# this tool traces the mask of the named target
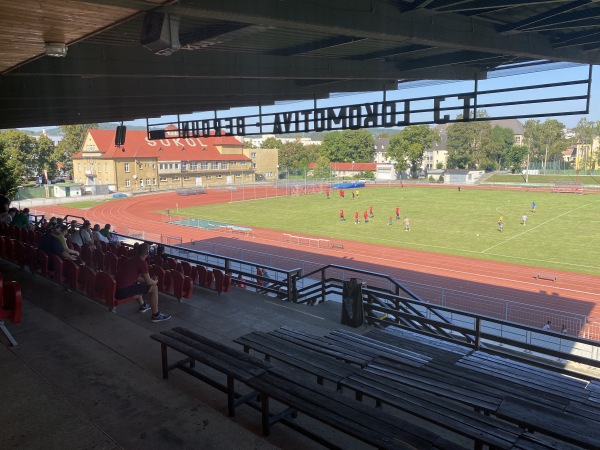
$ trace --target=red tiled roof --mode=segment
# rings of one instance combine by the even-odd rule
[[[376,163],[351,163],[337,162],[335,163],[330,163],[330,168],[331,168],[337,171],[376,171]],[[309,163],[309,168],[314,169],[317,163]]]
[[[148,141],[146,131],[128,131],[124,145],[120,147],[114,145],[115,132],[111,130],[102,130],[90,129],[89,131],[104,159],[137,158],[150,158],[155,157],[160,161],[252,161],[249,157],[242,154],[221,154],[215,145],[234,145],[243,148],[243,143],[232,137],[226,136],[202,138],[167,139]],[[80,159],[84,153],[80,152],[72,157]]]

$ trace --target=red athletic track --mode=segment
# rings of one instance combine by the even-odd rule
[[[93,223],[111,223],[115,229],[128,228],[172,236],[181,236],[184,242],[218,239],[221,244],[243,249],[263,251],[283,257],[296,258],[321,264],[333,263],[383,273],[393,272],[398,278],[429,285],[469,292],[596,318],[600,318],[600,277],[563,271],[540,269],[534,267],[475,259],[350,241],[342,241],[346,248],[339,250],[311,248],[283,243],[282,232],[266,229],[254,229],[255,238],[227,235],[211,231],[162,223],[163,215],[153,211],[172,209],[175,204],[182,208],[196,205],[228,202],[233,198],[230,192],[219,193],[210,191],[204,195],[179,196],[174,193],[163,193],[138,196],[102,204],[85,211],[64,206],[42,207],[46,215],[65,215],[84,216]],[[535,279],[536,273],[550,273],[558,277],[556,282]],[[264,198],[265,193],[274,196],[278,194],[274,188],[261,188],[258,196]],[[244,194],[245,199],[251,199],[253,193],[248,189]]]

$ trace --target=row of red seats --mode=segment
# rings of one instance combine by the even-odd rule
[[[21,323],[22,315],[22,306],[23,308],[21,289],[19,283],[15,281],[8,281],[4,282],[2,274],[0,272],[0,329],[12,346],[16,346],[17,342],[3,323],[4,319],[9,319],[13,324]]]
[[[178,261],[173,258],[166,256],[167,257],[154,256],[154,265],[158,267],[168,267],[168,270],[180,272],[185,276],[190,278],[193,284],[209,289],[213,289],[220,294],[229,292],[231,285],[231,276],[218,269],[209,269],[201,265],[194,265],[186,261]]]
[[[9,237],[19,241],[20,242],[25,243],[36,246],[39,242],[43,236],[41,232],[37,231],[30,230],[14,226],[5,222],[0,222],[0,235]]]

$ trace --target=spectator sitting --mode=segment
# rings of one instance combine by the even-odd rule
[[[82,226],[77,230],[71,234],[71,241],[76,244],[82,247],[86,245],[90,246],[91,248],[95,248],[93,240],[90,229],[90,221],[85,220]]]
[[[64,224],[56,224],[55,227],[60,229],[60,233],[56,236],[57,238],[61,243],[66,251],[71,255],[77,258],[79,256],[79,252],[75,250],[69,248],[66,239],[66,235],[68,228],[68,226]]]
[[[99,224],[95,224],[93,228],[92,234],[94,242],[100,242],[109,243],[109,239],[102,234],[100,229],[100,225]]]
[[[32,229],[32,225],[29,220],[29,209],[25,207],[22,211],[15,215],[12,221],[12,224],[17,227],[21,228]]]
[[[0,220],[1,222],[12,223],[17,212],[17,208],[12,207],[8,209],[8,213],[1,217]]]
[[[50,231],[43,236],[39,245],[39,250],[43,251],[49,255],[57,255],[66,260],[72,260],[76,261],[76,257],[67,251],[61,242],[58,236],[62,234],[61,225],[57,225],[55,224]],[[52,264],[52,260],[49,260],[49,269],[53,270]]]
[[[152,311],[151,322],[160,322],[170,319],[170,315],[161,313],[158,308],[158,294],[157,281],[156,276],[153,280],[149,275],[149,268],[146,259],[149,253],[149,248],[148,244],[144,243],[136,247],[136,255],[119,264],[116,279],[117,286],[115,297],[118,299],[122,299],[136,296],[139,304],[139,311],[143,313],[151,309]],[[150,306],[145,303],[142,296],[146,294],[150,294],[148,299]]]
[[[105,224],[104,228],[100,229],[100,233],[110,242],[118,243],[118,238],[112,234],[111,229],[111,225],[109,224]]]

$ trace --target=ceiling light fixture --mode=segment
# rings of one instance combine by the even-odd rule
[[[68,48],[64,43],[46,42],[45,45],[45,55],[52,57],[66,57]]]

